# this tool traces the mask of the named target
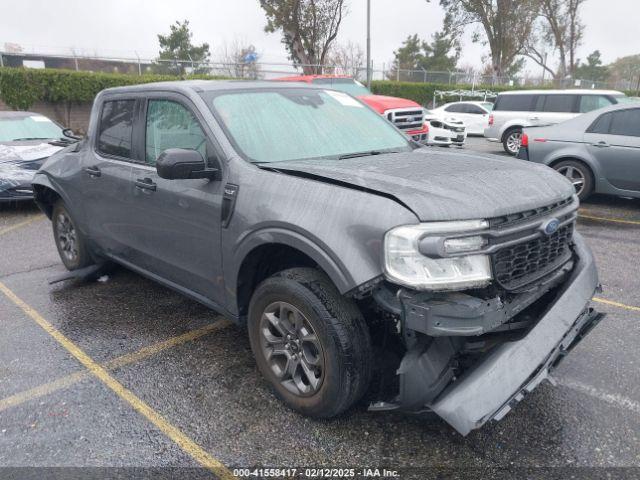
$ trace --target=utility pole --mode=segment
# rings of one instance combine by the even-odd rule
[[[366,54],[367,60],[367,88],[371,90],[372,70],[371,72],[372,67],[371,62],[371,43],[370,32],[371,0],[367,0],[367,41],[366,39],[367,44],[366,46],[367,50]]]

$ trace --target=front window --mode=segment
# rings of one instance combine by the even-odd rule
[[[227,135],[239,151],[247,160],[258,163],[305,159],[330,158],[338,159],[349,155],[382,153],[396,151],[408,151],[412,148],[406,138],[386,120],[351,96],[336,90],[288,89],[240,90],[225,92],[209,92],[202,94],[215,115],[226,131]]]
[[[357,97],[358,96],[371,95],[371,93],[363,84],[352,78],[318,78],[313,80],[312,84],[341,91]]]
[[[0,117],[0,142],[4,142],[34,140],[47,140],[58,139],[64,136],[60,127],[46,117],[39,115],[26,115],[24,116],[16,116]]]

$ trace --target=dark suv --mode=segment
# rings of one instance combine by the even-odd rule
[[[574,231],[578,202],[570,182],[546,166],[456,152],[435,152],[413,143],[383,117],[344,92],[295,84],[187,81],[109,89],[96,96],[87,138],[50,158],[33,180],[37,202],[52,220],[55,242],[67,269],[88,268],[93,262],[114,261],[186,295],[247,326],[257,365],[278,396],[293,409],[316,418],[337,416],[363,397],[373,373],[392,372],[391,387],[374,393],[373,409],[433,410],[464,435],[491,419],[501,418],[526,392],[532,390],[601,317],[587,307],[598,282],[593,257],[579,234]]]

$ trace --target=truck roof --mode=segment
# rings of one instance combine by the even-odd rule
[[[282,77],[274,79],[274,81],[291,82],[303,82],[310,83],[317,79],[353,79],[353,77],[348,75],[321,74],[320,74],[316,74],[312,75],[305,75]]]
[[[310,85],[291,84],[266,81],[224,80],[181,80],[179,81],[157,82],[109,88],[102,92],[111,94],[147,91],[162,91],[187,92],[198,92],[249,89],[296,88],[317,88]]]
[[[619,91],[611,90],[582,89],[567,89],[547,90],[542,89],[538,90],[525,90],[509,91],[499,92],[499,95],[533,94],[572,94],[595,95],[619,95],[621,96],[625,94]]]

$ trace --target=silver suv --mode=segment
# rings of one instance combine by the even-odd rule
[[[572,118],[580,114],[619,103],[627,98],[622,92],[606,90],[528,90],[506,92],[498,94],[493,111],[489,118],[488,125],[484,132],[484,136],[490,141],[503,143],[504,150],[514,156],[519,152],[523,127],[553,125]]]

